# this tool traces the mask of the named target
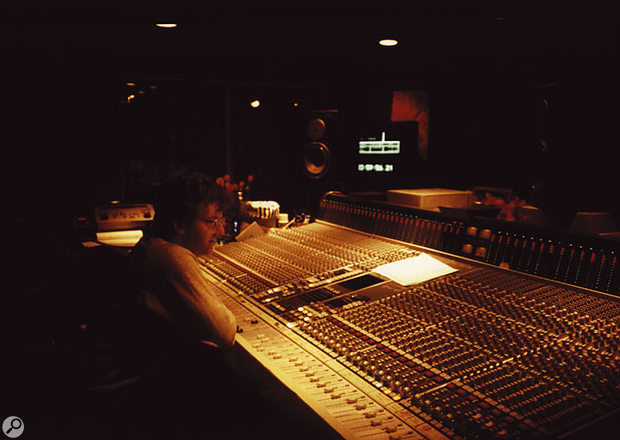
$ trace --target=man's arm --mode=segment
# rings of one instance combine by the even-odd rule
[[[186,327],[197,339],[210,341],[223,348],[230,347],[234,344],[237,326],[235,317],[232,313],[221,301],[214,292],[214,287],[204,276],[197,259],[191,251],[177,245],[162,241],[153,245],[148,254],[147,266],[160,272],[160,279],[166,287],[158,297],[162,304],[180,326]]]

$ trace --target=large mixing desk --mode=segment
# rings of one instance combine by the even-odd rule
[[[209,259],[203,261],[205,275],[219,286],[221,297],[237,317],[241,331],[236,342],[294,393],[345,439],[576,438],[599,426],[614,424],[620,409],[620,304],[618,296],[617,243],[573,236],[573,241],[557,241],[557,236],[541,230],[518,231],[481,220],[461,220],[386,206],[364,205],[340,196],[323,199],[321,219],[303,226],[284,229],[218,247]],[[374,270],[399,261],[430,257],[457,270],[410,286],[401,284]],[[500,257],[499,237],[504,237]],[[506,248],[506,238],[514,243]]]

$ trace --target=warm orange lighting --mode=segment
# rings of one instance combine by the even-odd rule
[[[162,28],[170,29],[171,28],[175,28],[179,25],[175,23],[157,23],[156,26]]]
[[[156,88],[158,87],[154,85],[150,85],[149,88],[149,89],[154,90],[158,89]]]
[[[126,85],[129,86],[135,86],[136,84],[132,82],[126,82]]]
[[[127,99],[127,103],[129,103],[136,97],[134,96],[136,95],[132,94],[128,96]]]
[[[398,41],[394,39],[383,39],[379,41],[379,44],[382,46],[388,47],[395,46],[398,44]]]
[[[416,121],[416,118],[422,109],[426,107],[425,96],[415,91],[393,91],[391,118],[392,122]]]
[[[260,102],[259,100],[255,100],[250,103],[250,106],[254,108],[258,108],[260,106]]]
[[[299,103],[298,102],[294,102],[293,105],[293,107],[299,107]]]
[[[144,90],[140,90],[139,89],[138,94],[142,95],[146,92]]]
[[[407,90],[403,91],[393,91],[391,118],[392,122],[416,121],[418,124],[418,151],[420,158],[426,160],[428,156],[429,134],[429,96],[427,91],[418,91]]]
[[[96,232],[97,242],[113,246],[128,247],[133,247],[143,236],[143,230],[122,230],[120,231],[110,231]]]

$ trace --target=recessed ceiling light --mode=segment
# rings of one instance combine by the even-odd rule
[[[175,23],[157,23],[156,26],[162,28],[175,28],[179,25]]]
[[[379,45],[388,47],[392,46],[396,46],[398,43],[398,41],[394,39],[391,39],[387,38],[386,39],[382,39],[379,41]]]
[[[256,108],[260,106],[260,102],[259,100],[255,100],[250,103],[250,105],[251,107]]]

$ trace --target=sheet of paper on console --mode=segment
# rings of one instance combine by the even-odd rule
[[[425,253],[422,253],[417,256],[382,265],[375,268],[373,272],[388,278],[404,286],[416,284],[441,276],[456,272],[457,270],[433,257]]]

